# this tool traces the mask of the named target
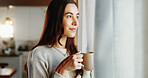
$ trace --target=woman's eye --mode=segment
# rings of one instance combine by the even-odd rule
[[[79,19],[79,16],[77,16],[77,19]]]
[[[70,14],[69,16],[68,14],[67,18],[71,18]]]

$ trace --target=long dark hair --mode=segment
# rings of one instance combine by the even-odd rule
[[[64,34],[64,30],[62,22],[63,20],[64,11],[67,4],[72,3],[74,3],[77,7],[77,4],[72,0],[53,0],[48,7],[46,14],[46,18],[45,19],[43,32],[39,42],[38,43],[33,49],[38,46],[43,45],[49,45],[53,46],[58,41],[59,44],[62,45],[60,42],[60,40],[63,34]],[[73,53],[77,52],[77,50],[74,44],[74,38],[67,38],[66,45],[65,49],[66,48],[69,52],[70,50],[70,54],[75,54]]]
[[[76,5],[78,7],[76,3],[72,0],[53,0],[48,7],[46,14],[44,25],[43,32],[41,37],[38,43],[33,49],[38,46],[43,45],[50,45],[51,47],[56,44],[57,40],[59,44],[62,45],[60,42],[60,38],[61,40],[63,33],[64,35],[64,30],[62,22],[63,21],[63,17],[66,5],[70,3],[72,3]],[[69,53],[71,55],[77,52],[78,52],[78,51],[75,45],[74,41],[74,37],[72,38],[67,38],[66,45],[65,47]],[[76,70],[76,76],[80,74],[82,74],[82,70]]]

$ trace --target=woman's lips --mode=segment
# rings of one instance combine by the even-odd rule
[[[78,29],[76,28],[69,28],[70,30],[75,31]]]

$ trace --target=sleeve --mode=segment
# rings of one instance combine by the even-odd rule
[[[48,70],[50,66],[48,66],[48,63],[41,57],[47,58],[45,56],[41,54],[42,52],[39,53],[39,51],[35,51],[35,53],[33,52],[29,54],[28,59],[28,65],[27,63],[28,67],[28,78],[49,78],[50,77],[51,78],[50,74],[49,76],[49,71]],[[65,78],[65,77],[55,72],[54,71],[52,78]]]
[[[28,78],[48,78],[48,74],[47,69],[45,66],[45,62],[44,62],[41,60],[34,58],[29,58],[28,61]]]
[[[91,72],[89,71],[83,70],[83,74],[82,78],[93,78],[91,76]]]

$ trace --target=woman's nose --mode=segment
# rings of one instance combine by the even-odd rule
[[[74,21],[73,26],[77,26],[77,22],[76,24]]]
[[[77,26],[78,24],[78,20],[75,18],[73,18],[72,26],[73,24],[73,26]]]

